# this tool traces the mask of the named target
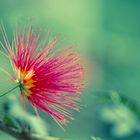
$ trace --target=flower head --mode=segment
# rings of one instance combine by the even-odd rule
[[[83,86],[82,82],[83,72],[83,68],[80,62],[80,58],[78,54],[73,51],[73,47],[61,48],[57,48],[57,50],[53,49],[57,47],[58,36],[53,39],[46,45],[44,38],[41,42],[40,33],[35,33],[31,26],[30,28],[25,29],[23,35],[18,28],[16,35],[15,40],[12,46],[10,46],[9,41],[6,39],[4,31],[3,35],[5,43],[4,53],[8,54],[9,59],[12,63],[13,69],[14,70],[13,81],[19,84],[20,92],[21,97],[25,100],[26,98],[32,105],[32,106],[40,109],[48,113],[56,120],[61,124],[66,124],[71,119],[73,119],[71,115],[71,110],[79,110],[79,102],[78,104],[79,99],[80,91]]]

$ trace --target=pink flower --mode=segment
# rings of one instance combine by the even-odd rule
[[[3,35],[5,42],[4,54],[8,55],[10,60],[11,60],[14,72],[14,75],[11,75],[15,83],[19,84],[20,94],[25,103],[25,99],[28,99],[32,106],[40,109],[48,113],[57,121],[61,124],[66,124],[71,119],[73,119],[71,115],[71,110],[79,110],[79,97],[81,88],[83,88],[83,67],[80,62],[80,58],[78,54],[72,50],[75,47],[60,48],[54,51],[54,47],[57,47],[58,36],[53,39],[46,46],[44,42],[49,40],[41,40],[40,33],[36,33],[32,28],[33,27],[29,27],[24,29],[23,35],[18,28],[13,46],[10,46],[9,41],[5,38],[6,35],[3,31]]]

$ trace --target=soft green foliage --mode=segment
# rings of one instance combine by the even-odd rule
[[[136,131],[140,131],[140,127],[137,125],[140,124],[140,123],[137,117],[130,109],[125,106],[120,104],[121,105],[117,105],[110,107],[104,107],[101,111],[101,117],[105,122],[113,124],[113,129],[112,127],[111,133],[117,137],[122,137],[133,134],[135,130]]]
[[[21,121],[21,125],[20,123],[21,127],[23,125],[27,125],[31,127],[32,131],[39,135],[43,136],[47,136],[48,135],[47,124],[40,118],[35,115],[30,115],[32,114],[28,112],[21,106],[16,97],[12,96],[10,96],[10,101],[8,102],[12,104],[12,105],[10,109],[9,115],[13,116],[15,118],[20,121]],[[25,124],[22,124],[23,123]]]
[[[93,137],[94,136],[90,137],[93,139],[91,140],[102,140],[98,137]]]

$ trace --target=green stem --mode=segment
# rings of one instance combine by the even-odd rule
[[[0,96],[1,97],[2,97],[7,94],[13,91],[14,90],[20,86],[18,85],[16,86],[8,91],[7,91],[1,95]]]

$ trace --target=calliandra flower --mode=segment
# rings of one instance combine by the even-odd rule
[[[2,31],[4,41],[4,45],[2,45],[3,49],[3,54],[8,56],[11,62],[14,74],[15,75],[11,75],[12,79],[18,86],[20,90],[20,96],[25,103],[26,98],[30,102],[33,107],[38,108],[50,114],[57,122],[61,124],[65,124],[74,118],[71,116],[72,110],[79,110],[80,105],[79,104],[79,99],[80,91],[83,87],[83,67],[80,61],[80,56],[73,50],[74,46],[57,48],[58,36],[50,41],[45,45],[48,40],[41,40],[40,32],[36,33],[31,26],[27,27],[29,28],[25,27],[22,34],[20,29],[18,29],[15,38],[14,42],[10,45],[5,32],[4,27]],[[53,49],[56,48],[56,50]]]

